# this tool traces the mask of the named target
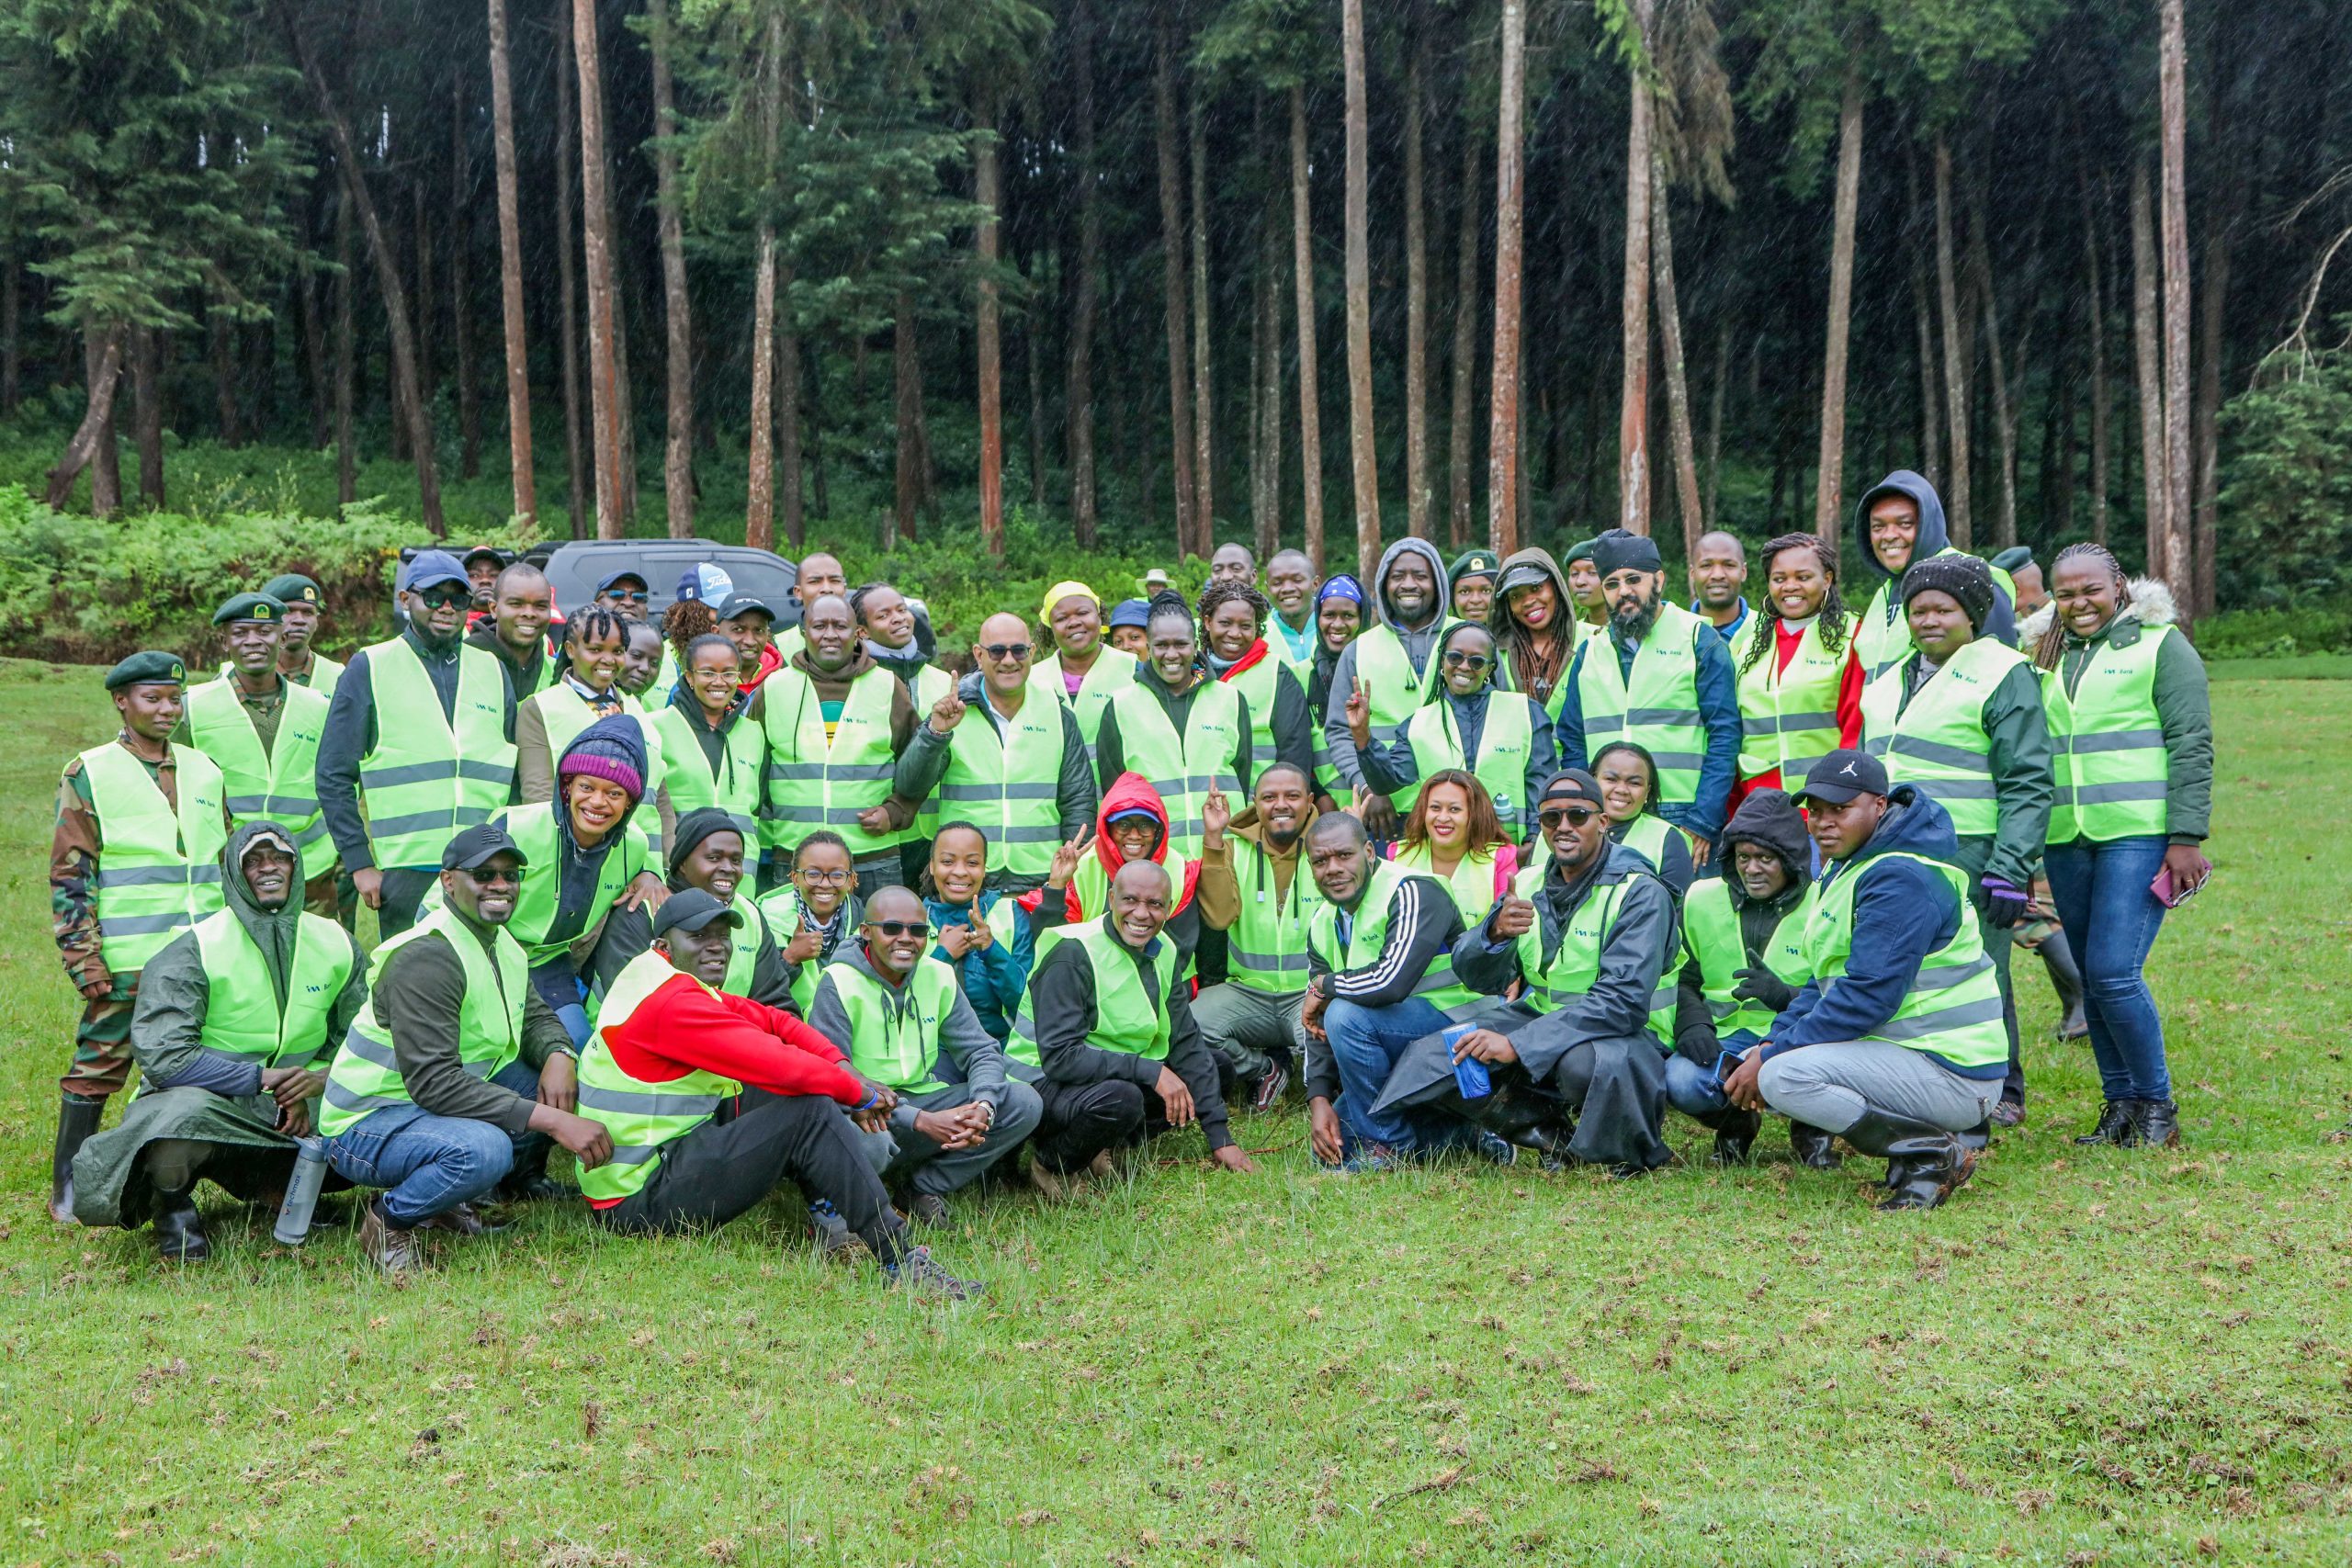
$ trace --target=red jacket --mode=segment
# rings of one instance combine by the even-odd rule
[[[1146,778],[1130,770],[1114,780],[1099,805],[1091,848],[1105,873],[1106,885],[1114,879],[1126,860],[1107,829],[1113,816],[1138,809],[1147,811],[1159,822],[1159,839],[1151,859],[1166,867],[1169,816],[1160,796]],[[1175,900],[1170,910],[1170,919],[1192,902],[1202,863],[1193,860],[1181,863],[1181,868],[1169,868],[1175,884]],[[1074,925],[1104,914],[1107,910],[1082,908],[1075,877],[1064,892],[1067,922]],[[1019,907],[1034,913],[1049,891],[1042,886],[1020,897]]]
[[[1848,656],[1842,671],[1836,712],[1840,748],[1854,749],[1860,745],[1861,715],[1860,703],[1864,676],[1857,649],[1851,644],[1852,628],[1849,623]],[[1772,622],[1775,632],[1775,671],[1785,671],[1801,642],[1804,629],[1792,630],[1777,615]],[[1776,766],[1756,775],[1736,780],[1727,801],[1734,810],[1747,795],[1759,788],[1784,788],[1780,771]]]

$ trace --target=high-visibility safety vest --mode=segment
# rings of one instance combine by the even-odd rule
[[[1520,967],[1527,987],[1520,999],[1540,1013],[1549,1012],[1589,992],[1599,973],[1603,949],[1615,926],[1631,878],[1604,878],[1589,888],[1570,917],[1566,927],[1547,938],[1540,895],[1549,866],[1532,866],[1516,875],[1512,888],[1519,897],[1538,903],[1539,916],[1535,924],[1515,940]],[[1662,1052],[1673,1050],[1679,976],[1668,963],[1654,979],[1646,1021],[1648,1032]],[[1547,959],[1546,940],[1557,940]]]
[[[903,829],[871,834],[858,823],[859,813],[882,805],[891,796],[896,762],[892,731],[893,698],[901,686],[896,675],[876,667],[852,681],[831,740],[827,739],[822,705],[808,674],[788,665],[777,671],[764,685],[764,721],[767,741],[765,841],[783,857],[791,853],[808,831],[824,827],[842,835],[854,857],[894,847],[910,837]]]
[[[1426,840],[1415,846],[1400,845],[1393,862],[1400,872],[1427,876],[1446,886],[1466,924],[1475,924],[1490,913],[1496,902],[1496,862],[1491,852],[1484,857],[1464,854],[1450,875],[1436,871],[1432,845]]]
[[[1906,859],[1929,869],[1951,888],[1962,911],[1951,941],[1925,957],[1907,993],[1887,1022],[1862,1038],[1931,1053],[1962,1068],[2005,1063],[2008,1051],[2002,998],[1994,962],[1984,950],[1976,920],[1969,915],[1967,876],[1952,864],[1905,852],[1890,852],[1880,859]],[[1853,935],[1856,890],[1862,867],[1840,867],[1808,895],[1803,939],[1806,971],[1825,990],[1845,974]]]
[[[739,896],[727,906],[743,918],[743,926],[730,933],[733,944],[729,964],[719,989],[729,994],[749,998],[759,946],[768,928],[764,915],[755,900]]]
[[[620,702],[620,715],[633,718],[637,724],[646,753],[642,795],[631,817],[656,858],[663,852],[662,831],[656,796],[666,782],[665,752],[657,725],[638,699],[614,688],[613,695]],[[563,751],[599,717],[586,700],[566,682],[557,682],[527,698],[540,712],[548,739],[551,768],[560,763]]]
[[[1032,696],[1044,695],[1049,702],[1069,707],[1076,716],[1091,770],[1102,716],[1114,694],[1133,684],[1141,663],[1135,656],[1105,643],[1099,646],[1095,660],[1086,672],[1074,697],[1069,694],[1060,654],[1055,652],[1035,662],[1028,680]]]
[[[224,822],[225,783],[220,767],[194,747],[173,747],[176,809],[165,798],[143,762],[118,742],[110,741],[80,753],[102,842],[94,887],[103,957],[111,974],[136,974],[180,932],[222,907],[220,855],[229,836]]]
[[[508,801],[513,786],[515,748],[506,736],[506,682],[495,654],[459,644],[457,689],[450,717],[445,721],[439,699],[421,660],[404,639],[392,639],[366,649],[377,734],[374,748],[361,760],[359,780],[365,800],[370,852],[379,869],[435,867],[450,838],[462,829],[481,824]]]
[[[1227,932],[1229,981],[1261,995],[1290,997],[1304,991],[1310,976],[1307,950],[1307,927],[1323,900],[1310,872],[1301,842],[1287,893],[1277,896],[1273,858],[1256,841],[1228,832],[1226,841],[1240,899],[1238,914]]]
[[[331,704],[315,691],[286,681],[278,728],[266,752],[231,678],[190,687],[186,695],[186,716],[194,746],[219,766],[223,775],[227,807],[237,827],[258,819],[280,826],[296,844],[305,881],[333,868],[337,860],[316,793],[316,755]]]
[[[1757,1001],[1734,999],[1739,971],[1749,966],[1739,912],[1733,903],[1729,875],[1695,881],[1686,896],[1683,909],[1683,947],[1686,956],[1700,965],[1702,993],[1719,1040],[1743,1031],[1759,1039],[1768,1033],[1776,1013]],[[1761,956],[1765,966],[1785,984],[1800,988],[1809,976],[1803,942],[1810,904],[1802,898],[1776,925]]]
[[[895,991],[850,963],[838,959],[825,966],[824,977],[831,983],[849,1020],[850,1039],[833,1043],[845,1052],[857,1073],[906,1095],[924,1095],[948,1087],[937,1075],[941,1031],[959,995],[957,975],[953,965],[925,955]]]
[[[1443,769],[1468,769],[1487,790],[1508,839],[1520,840],[1529,827],[1525,784],[1533,737],[1529,705],[1518,693],[1490,692],[1475,768],[1466,761],[1451,700],[1442,698],[1424,705],[1404,727],[1404,736],[1413,749],[1418,778],[1411,789],[1390,796],[1400,813],[1408,808],[1427,779]]]
[[[1854,627],[1853,645],[1859,654],[1866,681],[1874,681],[1915,650],[1906,614],[1895,596],[1900,592],[1900,573],[1882,582]],[[2015,588],[2011,575],[1999,567],[1990,569],[1998,590],[2015,604]],[[1937,557],[1969,553],[1949,545]]]
[[[956,678],[935,666],[925,664],[917,671],[915,681],[908,687],[918,724],[926,723],[932,707],[956,685]],[[911,835],[914,839],[926,841],[934,837],[943,818],[935,794],[919,806]]]
[[[1838,705],[1849,649],[1833,653],[1824,644],[1817,617],[1805,626],[1785,670],[1777,668],[1778,618],[1755,612],[1729,650],[1736,672],[1742,734],[1738,768],[1742,778],[1754,778],[1778,768],[1784,788],[1792,795],[1801,791],[1812,762],[1839,747]],[[1752,652],[1758,641],[1763,645],[1761,654]]]
[[[413,1103],[396,1063],[390,1030],[381,1020],[382,979],[390,957],[410,943],[435,937],[444,940],[461,963],[466,985],[458,1019],[458,1065],[467,1075],[483,1080],[493,1077],[519,1057],[529,965],[522,948],[503,927],[492,930],[489,949],[458,915],[446,906],[430,911],[414,926],[378,946],[369,961],[369,997],[347,1032],[328,1074],[318,1124],[322,1136],[333,1137],[375,1111]]]
[[[1144,776],[1160,797],[1170,818],[1167,859],[1172,863],[1199,858],[1204,829],[1203,816],[1206,795],[1214,789],[1222,790],[1238,812],[1244,784],[1232,773],[1232,760],[1244,740],[1242,700],[1230,686],[1206,680],[1195,688],[1181,738],[1155,690],[1138,682],[1114,694],[1109,709],[1116,717],[1126,768]]]
[[[1457,623],[1451,616],[1442,616],[1434,628],[1425,667],[1417,674],[1396,630],[1383,622],[1362,632],[1352,645],[1356,649],[1355,677],[1366,685],[1369,720],[1374,730],[1393,729],[1409,720],[1436,686],[1440,663],[1439,652],[1447,632]],[[1349,694],[1338,693],[1338,700],[1344,705]]]
[[[1984,706],[2010,670],[2027,662],[2017,651],[1991,639],[1980,638],[1962,647],[1903,705],[1911,654],[1865,687],[1862,701],[1864,750],[1883,761],[1892,784],[1912,784],[1944,806],[1960,837],[1990,837],[1996,831],[1999,807],[1990,763],[1990,742],[1981,719]]]
[[[1606,635],[1591,640],[1577,667],[1577,683],[1588,760],[1613,741],[1627,740],[1647,748],[1657,766],[1658,804],[1688,805],[1694,801],[1708,743],[1695,682],[1700,637],[1720,637],[1710,623],[1673,604],[1661,604],[1657,620],[1634,654],[1630,681],[1621,669],[1617,644]]]
[[[682,818],[695,810],[714,807],[724,811],[744,840],[747,855],[755,860],[761,844],[759,818],[767,740],[763,727],[739,714],[722,737],[718,761],[711,764],[695,728],[705,724],[698,709],[694,715],[670,705],[650,716],[664,761],[664,776],[675,816]]]
[[[1665,871],[1667,850],[1673,838],[1679,835],[1689,843],[1689,836],[1653,811],[1645,811],[1627,823],[1611,825],[1611,839],[1642,856],[1652,871],[1662,876]]]
[[[741,1093],[741,1082],[704,1069],[691,1069],[681,1077],[650,1082],[631,1077],[613,1057],[606,1032],[622,1024],[662,986],[680,976],[708,993],[712,989],[697,977],[674,969],[662,953],[649,951],[632,959],[614,979],[578,1067],[578,1113],[605,1127],[614,1147],[611,1158],[600,1167],[579,1171],[582,1196],[599,1203],[624,1199],[639,1190],[658,1169],[662,1148],[707,1122],[724,1101]]]
[[[193,930],[208,987],[199,1042],[205,1048],[255,1060],[264,1067],[305,1066],[333,1057],[339,1043],[327,1034],[331,1015],[350,977],[355,953],[351,938],[334,920],[300,912],[282,1001],[266,961],[234,911],[224,908],[198,921]]]
[[[2169,756],[2153,692],[2159,650],[2174,627],[2143,626],[2130,642],[2104,641],[2088,653],[2073,694],[2066,692],[2063,667],[2041,672],[2043,703],[2052,743],[2054,794],[2047,840],[2053,843],[2166,834]]]
[[[1170,1046],[1172,1024],[1168,1001],[1175,979],[1176,946],[1164,936],[1156,939],[1150,959],[1158,983],[1157,1005],[1135,964],[1133,951],[1097,917],[1066,938],[1081,949],[1094,976],[1095,1019],[1085,1042],[1091,1046],[1165,1063]],[[1013,1061],[1042,1069],[1030,993],[1025,989],[1005,1049]]]
[[[1321,899],[1308,920],[1309,949],[1335,974],[1367,967],[1377,959],[1385,942],[1397,893],[1408,874],[1391,862],[1374,861],[1365,888],[1354,912],[1349,936],[1343,943],[1337,933],[1340,907]],[[1414,987],[1412,995],[1445,1011],[1480,1000],[1480,994],[1456,982],[1449,952],[1440,953]]]
[[[1267,638],[1268,655],[1239,673],[1221,682],[1240,694],[1247,705],[1250,721],[1252,777],[1272,762],[1277,755],[1272,725],[1279,694],[1285,682],[1299,682],[1272,653],[1273,638]]]
[[[498,817],[526,860],[514,908],[504,931],[522,947],[534,966],[566,952],[570,940],[547,940],[560,910],[560,880],[566,857],[562,832],[553,802],[508,807]],[[643,835],[633,820],[622,824],[607,836],[611,846],[599,863],[596,887],[587,903],[591,922],[621,897],[631,882],[652,864]],[[439,897],[437,883],[425,901],[428,906]]]
[[[289,682],[315,692],[331,702],[340,680],[346,667],[344,663],[313,652],[311,656],[311,667],[307,675],[299,679],[289,677]]]
[[[985,691],[967,710],[949,736],[949,759],[933,795],[942,821],[967,820],[980,828],[989,840],[990,856],[1001,869],[1015,875],[1044,876],[1062,841],[1058,794],[1065,743],[1062,716],[1068,706],[1057,698],[1045,698],[1034,683],[1025,693],[1021,712],[1006,720],[1001,739],[992,716],[978,710],[988,699]]]

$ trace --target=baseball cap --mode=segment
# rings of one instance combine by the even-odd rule
[[[735,618],[743,614],[755,611],[767,615],[772,622],[777,618],[773,608],[756,595],[742,593],[735,593],[726,598],[718,609],[718,618],[723,621]]]
[[[400,587],[403,592],[419,592],[443,583],[452,583],[470,589],[470,580],[458,558],[445,550],[434,549],[420,552],[410,560],[401,579]]]
[[[650,589],[649,581],[642,572],[634,569],[625,569],[608,574],[597,583],[595,591],[599,595],[608,592],[617,584],[626,581],[635,582],[640,589]]]
[[[712,894],[700,888],[689,888],[672,895],[662,905],[652,923],[652,936],[658,938],[673,930],[691,933],[702,931],[715,919],[724,919],[731,929],[741,929],[745,922],[741,912],[721,902]]]
[[[1844,804],[1863,794],[1886,795],[1892,787],[1886,772],[1880,760],[1858,750],[1839,750],[1827,754],[1810,765],[1803,787],[1793,794],[1799,804],[1816,800],[1826,804]]]
[[[442,853],[440,864],[444,871],[476,869],[501,852],[513,853],[520,864],[527,864],[527,858],[502,824],[484,823],[463,829],[451,839]]]
[[[675,598],[680,602],[697,601],[716,605],[725,603],[734,592],[731,576],[717,565],[703,563],[689,569],[680,577]]]

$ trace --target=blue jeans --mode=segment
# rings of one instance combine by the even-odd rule
[[[2165,908],[2149,890],[2168,846],[2162,836],[2148,835],[2102,841],[2082,840],[2046,846],[2044,863],[2055,907],[2084,975],[2085,1011],[2104,1097],[2110,1101],[2131,1099],[2167,1100],[2171,1094],[2161,1021],[2143,969],[2163,921]]]
[[[1442,1010],[1419,997],[1382,1008],[1366,1008],[1343,999],[1331,1001],[1321,1018],[1342,1090],[1335,1109],[1349,1152],[1364,1144],[1381,1144],[1400,1154],[1413,1150],[1418,1142],[1413,1122],[1394,1111],[1375,1115],[1372,1111],[1397,1061],[1413,1042],[1449,1027],[1451,1021]]]
[[[1677,1052],[1668,1055],[1665,1065],[1666,1089],[1669,1107],[1682,1114],[1702,1122],[1731,1108],[1713,1064],[1702,1065]],[[1760,1042],[1754,1032],[1742,1028],[1722,1041],[1724,1050],[1741,1055]]]
[[[412,1104],[376,1110],[326,1142],[331,1167],[356,1186],[387,1189],[382,1201],[386,1219],[398,1228],[413,1228],[435,1215],[490,1192],[509,1173],[524,1145],[546,1140],[540,1133],[512,1136],[496,1124],[469,1118],[438,1116]],[[538,1072],[518,1059],[490,1080],[526,1098],[537,1095]]]

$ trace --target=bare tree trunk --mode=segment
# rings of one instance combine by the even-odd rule
[[[21,280],[23,269],[13,254],[0,263],[0,415],[14,416],[21,403],[22,335],[21,329]]]
[[[2218,428],[2226,299],[2232,269],[2230,237],[2234,227],[2239,186],[2226,180],[2208,214],[2201,299],[2198,300],[2199,327],[2193,427],[2196,480],[2190,544],[2191,581],[2197,616],[2213,614],[2218,498]]]
[[[1830,288],[1824,362],[1822,414],[1814,532],[1836,553],[1843,508],[1842,488],[1846,423],[1849,341],[1862,136],[1863,106],[1860,58],[1849,61],[1840,109],[1839,148],[1834,208]]]
[[[470,217],[471,179],[466,133],[467,104],[463,72],[453,73],[450,259],[450,305],[454,368],[461,444],[460,471],[462,479],[475,479],[480,473],[481,423],[472,366],[469,253],[473,236]]]
[[[999,261],[999,213],[1001,198],[994,107],[986,87],[977,112],[974,144],[976,204],[984,210],[975,226],[975,244],[979,274],[977,307],[978,389],[979,437],[978,495],[982,544],[991,558],[1001,560],[1005,548],[1002,507],[1002,429],[1001,312],[995,269]]]
[[[1697,559],[1697,543],[1704,528],[1673,258],[1668,185],[1654,145],[1651,180],[1653,254],[1660,344],[1665,371],[1669,437],[1686,561]]]
[[[774,539],[773,410],[777,262],[774,218],[763,207],[758,221],[755,252],[745,541],[752,547],[771,549]],[[771,181],[776,176],[780,148],[782,22],[780,13],[771,12],[766,31],[760,111],[765,173]]]
[[[625,517],[622,389],[617,358],[616,298],[617,286],[605,135],[605,119],[595,0],[572,0],[574,52],[578,74],[585,270],[587,287],[590,399],[594,450],[596,531],[598,538],[617,538],[623,536]]]
[[[1170,423],[1176,525],[1173,544],[1179,556],[1198,553],[1195,541],[1197,509],[1193,464],[1193,430],[1190,402],[1183,178],[1178,143],[1174,77],[1175,39],[1165,19],[1159,26],[1155,52],[1154,103],[1162,251],[1165,330],[1170,391]]]
[[[1964,549],[1971,544],[1969,382],[1966,361],[1971,338],[1961,324],[1951,216],[1951,164],[1948,141],[1939,133],[1934,148],[1934,179],[1938,282],[1943,339],[1943,359],[1950,452],[1949,474],[1942,491],[1951,543]]]
[[[234,449],[243,444],[237,393],[239,378],[232,348],[232,322],[225,311],[216,307],[207,310],[207,336],[210,364],[215,384],[219,437],[223,446]]]
[[[1501,555],[1515,553],[1519,540],[1521,431],[1521,328],[1524,152],[1522,135],[1525,91],[1525,0],[1501,0],[1497,169],[1495,303],[1491,373],[1489,452],[1489,547]]]
[[[1324,570],[1325,551],[1317,342],[1317,307],[1312,259],[1308,143],[1303,85],[1293,85],[1290,93],[1294,259],[1301,435],[1303,547],[1319,573]]]
[[[279,13],[326,126],[333,153],[343,178],[345,197],[354,209],[368,242],[386,310],[397,408],[405,412],[420,490],[421,511],[426,528],[435,538],[446,537],[432,434],[419,389],[416,353],[407,302],[396,263],[366,183],[350,127],[309,43],[282,3]]]
[[[1373,399],[1369,311],[1367,105],[1364,74],[1363,0],[1342,0],[1345,90],[1345,276],[1351,465],[1358,555],[1362,580],[1369,583],[1382,550]]]
[[[303,257],[297,292],[305,358],[307,362],[311,413],[310,446],[315,450],[324,450],[332,441],[332,372],[330,368],[325,330],[318,297],[318,278],[312,257],[307,254]]]
[[[2090,416],[2090,525],[2092,541],[2105,546],[2109,530],[2109,400],[2106,373],[2104,270],[2098,239],[2099,204],[2095,202],[2087,168],[2084,169],[2082,181],[2088,332],[2087,338]]]
[[[1252,490],[1253,537],[1260,560],[1265,560],[1281,547],[1283,395],[1280,216],[1272,198],[1272,181],[1261,222],[1257,273],[1253,393]]]
[[[355,259],[352,240],[352,204],[346,193],[337,202],[335,227],[337,274],[334,286],[334,438],[336,453],[338,506],[347,506],[356,500],[355,400],[356,386]]]
[[[922,495],[922,457],[920,427],[921,384],[912,297],[902,290],[896,301],[893,344],[896,441],[895,484],[895,523],[898,539],[903,543],[916,538],[916,515]]]
[[[2165,532],[2162,575],[2182,608],[2181,626],[2188,632],[2198,611],[2191,549],[2190,348],[2190,282],[2185,191],[2185,33],[2183,0],[2162,0],[2160,56],[2162,147],[2161,239],[2164,285]]]
[[[806,544],[806,515],[802,474],[804,449],[800,386],[802,375],[800,343],[791,299],[796,274],[791,265],[780,265],[775,328],[777,346],[775,399],[778,447],[776,481],[777,505],[786,539],[796,551]]]
[[[1649,457],[1647,441],[1649,376],[1650,186],[1652,179],[1652,97],[1645,79],[1637,73],[1633,76],[1629,121],[1622,323],[1623,329],[1618,525],[1645,536],[1650,531]],[[1628,0],[1628,10],[1646,54],[1653,42],[1654,0]]]
[[[557,238],[561,327],[559,333],[566,439],[568,504],[572,537],[587,537],[589,514],[583,509],[591,485],[584,454],[578,340],[580,318],[572,204],[576,186],[572,164],[578,139],[573,97],[574,72],[571,67],[573,0],[555,0],[559,45],[554,70],[558,112],[555,143]]]
[[[1478,140],[1467,115],[1461,122],[1462,151],[1449,417],[1449,546],[1458,551],[1470,544],[1474,491],[1474,394],[1480,294],[1478,266],[1480,252]]]
[[[2145,572],[2160,577],[2164,574],[2169,530],[2163,395],[2162,332],[2159,316],[2160,287],[2150,186],[2144,159],[2135,158],[2132,196],[2134,272],[2134,340],[2140,409],[2142,469],[2143,484]]]
[[[537,521],[519,220],[519,197],[505,0],[487,0],[491,50],[494,151],[501,243],[502,317],[503,332],[514,513],[528,526]],[[559,236],[560,244],[568,249],[568,236]]]
[[[1072,525],[1076,545],[1083,551],[1095,548],[1098,537],[1091,345],[1100,299],[1102,262],[1102,233],[1095,156],[1095,108],[1091,55],[1092,26],[1086,0],[1076,0],[1068,20],[1077,105],[1072,158],[1080,185],[1078,267],[1069,323],[1065,369],[1065,416]]]
[[[134,445],[137,456],[138,481],[141,504],[149,510],[161,511],[166,506],[163,443],[160,335],[153,328],[135,327],[130,330],[130,365],[132,387]]]
[[[1216,548],[1214,491],[1214,386],[1209,286],[1209,233],[1206,218],[1207,194],[1205,134],[1201,104],[1202,85],[1195,79],[1189,98],[1190,246],[1191,328],[1195,502],[1195,552],[1206,556]]]
[[[673,141],[679,133],[671,62],[672,38],[669,8],[664,0],[653,0],[649,11],[649,35],[656,137],[663,140],[655,155],[659,237],[664,304],[666,418],[664,455],[665,522],[669,537],[688,538],[694,536],[695,508],[693,463],[694,395],[690,306],[683,240],[683,199],[680,156]]]
[[[812,337],[807,344],[808,378],[820,395],[808,401],[807,409],[808,429],[806,444],[809,471],[809,502],[819,517],[830,518],[831,512],[822,417],[823,368],[820,349],[821,339]],[[784,344],[789,352],[789,363],[797,370],[800,341],[797,330],[784,333]],[[796,374],[792,392],[794,407],[800,407],[799,378]],[[786,494],[797,500],[797,483],[787,487]],[[805,536],[792,538],[796,548],[805,544]],[[795,520],[788,514],[786,520],[788,525]]]
[[[1699,507],[1710,528],[1722,526],[1715,511],[1715,498],[1722,493],[1724,472],[1724,391],[1731,381],[1731,317],[1727,312],[1722,321],[1715,322],[1715,383],[1707,389],[1707,491]]]
[[[85,416],[48,477],[44,502],[53,510],[63,507],[74,481],[85,468],[91,472],[92,515],[108,517],[120,511],[120,491],[114,414],[115,397],[125,358],[125,333],[116,328],[95,338],[85,333],[84,351],[87,396]]]
[[[2007,548],[2017,541],[2017,483],[2016,411],[2011,399],[2007,359],[2002,346],[1998,305],[1990,259],[1984,205],[1981,197],[1972,205],[1969,245],[1975,292],[1982,302],[1981,320],[1988,353],[1995,431],[1998,452],[2000,490],[1991,544],[1996,548]],[[2017,358],[2020,379],[2023,376],[2024,354],[2021,335]]]
[[[1046,445],[1045,435],[1046,420],[1043,390],[1044,325],[1040,312],[1032,308],[1023,323],[1024,365],[1029,406],[1026,430],[1029,463],[1029,503],[1034,513],[1042,514],[1046,503]],[[1035,257],[1030,269],[1033,280],[1041,265]]]
[[[1405,169],[1407,308],[1405,472],[1408,533],[1415,536],[1430,537],[1433,504],[1428,457],[1428,333],[1429,293],[1424,178],[1424,101],[1430,45],[1429,28],[1419,26],[1408,62],[1406,87]]]

